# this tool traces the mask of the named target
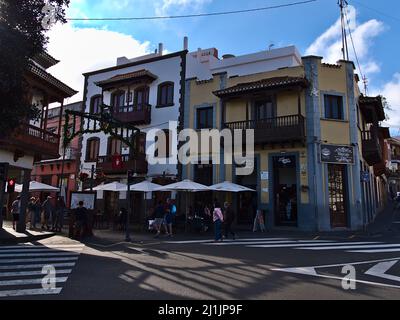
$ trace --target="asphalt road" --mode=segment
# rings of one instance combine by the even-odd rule
[[[381,237],[359,238],[323,238],[271,237],[265,234],[241,234],[239,240],[216,243],[206,238],[193,241],[165,238],[140,244],[101,244],[89,242],[83,245],[62,237],[57,237],[29,245],[0,247],[0,299],[128,299],[133,300],[152,299],[210,299],[214,300],[229,299],[239,300],[268,299],[400,299],[400,224],[393,224],[393,232]]]

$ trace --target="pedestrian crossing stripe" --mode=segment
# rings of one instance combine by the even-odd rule
[[[56,288],[54,289],[30,289],[14,290],[10,290],[0,291],[0,298],[11,297],[29,296],[46,295],[56,295],[61,293],[62,289],[63,288]]]
[[[170,241],[165,243],[172,244],[195,244],[220,247],[233,246],[244,246],[250,248],[268,249],[291,248],[298,250],[325,251],[341,250],[346,252],[371,254],[374,253],[381,253],[400,252],[400,243],[387,243],[367,241],[346,241],[340,242],[336,240],[312,240],[300,239],[278,238],[247,238],[249,239],[231,240],[225,240],[221,242],[216,242],[212,240],[199,240],[177,241]]]
[[[62,290],[62,285],[66,283],[73,270],[73,268],[78,260],[80,254],[84,248],[84,245],[54,245],[48,246],[27,244],[29,245],[0,246],[0,298],[13,297],[47,295],[53,295],[60,294]],[[54,268],[55,272],[53,281],[56,287],[48,289],[42,287],[43,279],[50,275],[42,270],[45,266],[50,266]]]

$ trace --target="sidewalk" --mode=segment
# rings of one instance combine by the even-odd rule
[[[366,230],[356,231],[311,232],[300,231],[292,228],[275,228],[264,233],[259,232],[253,233],[250,227],[238,226],[234,227],[237,234],[237,239],[266,238],[287,238],[310,239],[340,240],[339,241],[362,239],[374,237],[374,238],[387,235],[391,232],[394,232],[393,225],[394,218],[398,213],[400,219],[400,210],[395,210],[395,203],[390,202],[386,208],[376,217],[375,221],[366,227]],[[184,230],[177,230],[173,237],[167,237],[162,234],[159,238],[155,238],[155,233],[149,232],[144,230],[137,225],[131,225],[130,230],[130,236],[132,243],[141,244],[151,244],[170,241],[211,240],[214,236],[212,229],[205,233],[184,232]],[[110,246],[125,242],[126,235],[125,231],[120,231],[109,229],[93,229],[93,236],[83,239],[84,243],[102,246]],[[54,234],[46,235],[47,233],[29,232],[36,236],[50,237]],[[67,236],[69,230],[63,229],[63,235]]]
[[[28,230],[24,233],[17,233],[12,227],[12,223],[8,221],[4,221],[2,230],[0,228],[0,245],[9,244],[15,244],[39,241],[48,238],[53,237],[56,233],[48,232],[34,231]]]
[[[397,214],[399,214],[399,210],[397,209],[396,208],[396,204],[394,201],[390,202],[389,202],[387,207],[380,213],[376,216],[375,220],[371,224],[367,226],[366,231],[368,235],[383,235],[389,233],[393,231],[393,223]]]

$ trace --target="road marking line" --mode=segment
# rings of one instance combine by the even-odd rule
[[[371,242],[369,243],[367,242],[363,244],[365,245],[355,245],[356,243],[351,244],[350,246],[348,242],[347,245],[343,246],[336,246],[324,248],[305,248],[305,250],[332,250],[351,249],[361,249],[386,248],[396,248],[400,247],[400,244],[385,244],[371,245],[375,242]]]
[[[62,289],[63,288],[54,288],[56,289],[51,289],[47,290],[43,289],[30,289],[16,290],[0,291],[0,297],[12,297],[25,296],[46,295],[53,295],[60,294]]]
[[[73,253],[67,252],[60,252],[58,253],[32,253],[14,254],[0,254],[0,258],[18,257],[22,256],[20,257],[48,257],[67,256],[78,256],[80,255],[74,252]],[[0,260],[1,262],[1,258]]]
[[[42,284],[43,279],[41,278],[37,278],[39,279],[24,279],[10,280],[0,281],[0,286],[8,286],[21,285],[25,285]],[[68,277],[63,277],[59,278],[57,277],[54,279],[56,283],[63,283],[67,281]]]
[[[298,240],[296,241],[265,241],[245,242],[239,242],[241,241],[232,242],[226,243],[228,242],[207,243],[207,245],[221,246],[232,245],[260,245],[264,244],[268,245],[268,244],[272,245],[279,244],[287,244],[294,243],[292,244],[305,243],[316,243],[314,244],[322,243],[326,244],[330,243],[335,244],[335,243],[331,241],[313,240]]]
[[[46,264],[42,263],[43,264],[34,264],[16,265],[12,265],[0,266],[0,270],[9,270],[28,269],[41,269],[45,266],[49,265],[50,264]],[[77,264],[74,262],[72,263],[51,263],[52,266],[56,268],[59,267],[73,267]]]
[[[322,278],[333,279],[343,281],[343,277],[331,276],[318,274],[315,269],[331,268],[335,267],[339,267],[349,265],[359,265],[377,263],[381,262],[392,261],[395,263],[400,259],[399,257],[396,258],[386,259],[367,261],[347,263],[329,265],[317,266],[304,267],[294,268],[277,268],[271,269],[271,271],[284,272],[296,274],[301,274],[316,277]],[[400,289],[400,286],[386,284],[368,281],[360,280],[355,280],[355,282],[365,284]],[[381,270],[384,268],[380,267],[380,269]]]
[[[82,244],[78,244],[80,245],[23,245],[5,246],[1,246],[0,244],[0,249],[26,249],[45,248],[83,248],[86,246]]]
[[[395,260],[397,261],[382,262],[376,265],[370,269],[364,274],[366,274],[394,281],[400,282],[400,277],[392,275],[387,274],[385,273],[394,266],[399,260]]]
[[[400,260],[400,257],[396,257],[394,258],[380,259],[376,260],[362,261],[346,263],[335,264],[327,265],[321,265],[305,267],[300,267],[303,268],[331,268],[349,265],[356,265],[371,264],[376,263],[389,261]],[[283,271],[287,269],[285,268],[274,268],[270,270],[273,271]],[[291,268],[289,269],[293,269],[295,268]]]
[[[22,258],[16,259],[0,259],[0,264],[18,263],[31,262],[45,262],[64,261],[75,261],[79,259],[79,257],[56,257],[52,258],[38,258],[26,259]]]
[[[0,258],[3,254],[12,253],[31,253],[50,252],[74,252],[78,253],[82,252],[82,249],[70,249],[66,248],[64,249],[59,249],[61,250],[53,249],[39,249],[31,250],[33,249],[23,250],[12,250],[6,249],[8,250],[1,250],[0,248]]]
[[[178,241],[168,241],[163,243],[174,244],[193,244],[200,243],[198,244],[204,243],[208,243],[216,241],[214,239],[210,239],[208,240],[198,240]],[[287,238],[257,238],[255,239],[240,239],[240,241],[272,241],[287,240],[291,240]],[[235,242],[235,240],[224,240],[227,242]]]
[[[374,249],[368,250],[370,249],[362,250],[353,250],[347,252],[354,253],[387,253],[396,252],[400,252],[400,248],[392,248],[394,249]],[[400,245],[398,246],[399,247],[400,247]]]
[[[308,243],[300,244],[302,243],[294,244],[271,245],[255,245],[249,246],[247,247],[258,248],[275,248],[292,247],[296,249],[301,250],[302,250],[304,246],[304,250],[309,249],[308,247],[324,247],[328,248],[333,245],[336,246],[344,246],[348,245],[348,241],[343,243]],[[325,249],[321,249],[319,250],[323,250]]]
[[[46,274],[42,272],[42,270],[38,271],[27,271],[9,272],[0,272],[0,277],[8,277],[27,276],[33,276],[37,275],[46,276]],[[59,274],[70,274],[72,271],[72,269],[64,269],[62,270],[56,270],[56,275]]]

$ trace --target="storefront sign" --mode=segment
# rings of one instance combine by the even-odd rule
[[[366,183],[370,182],[370,175],[368,171],[362,171],[361,174],[361,180],[362,182],[366,182]]]
[[[350,146],[327,145],[321,145],[321,162],[325,163],[342,164],[354,164],[354,147]]]
[[[269,172],[267,171],[262,171],[261,174],[261,180],[266,181],[264,180],[269,180]]]

